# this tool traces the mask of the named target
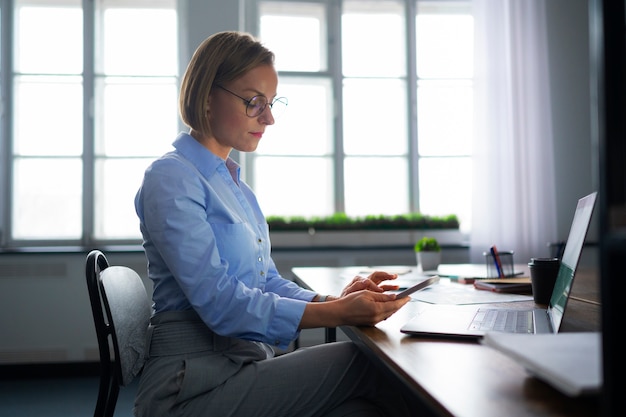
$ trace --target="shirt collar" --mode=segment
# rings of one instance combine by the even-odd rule
[[[187,133],[181,132],[173,143],[174,148],[186,159],[190,161],[202,174],[204,177],[209,178],[219,167],[225,165],[234,181],[238,184],[240,179],[240,167],[238,163],[229,157],[225,161],[200,144],[197,140]]]

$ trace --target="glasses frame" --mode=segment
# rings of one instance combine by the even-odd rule
[[[246,116],[252,118],[261,116],[265,111],[268,105],[271,111],[275,103],[280,102],[287,108],[288,102],[287,97],[278,97],[271,101],[264,95],[256,95],[249,99],[247,99],[224,87],[222,85],[216,84],[217,87],[237,97],[242,100],[246,105]],[[251,102],[257,98],[263,98],[266,102],[262,109],[255,115],[250,115],[249,110],[251,107]]]

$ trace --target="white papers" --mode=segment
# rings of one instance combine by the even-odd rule
[[[454,304],[458,305],[471,304],[501,303],[523,301],[533,301],[533,296],[510,293],[500,293],[475,289],[472,284],[461,284],[441,279],[438,285],[432,286],[412,295],[413,299],[434,304]]]
[[[456,304],[460,305],[471,304],[501,303],[523,301],[533,301],[533,296],[510,293],[499,293],[475,289],[472,284],[462,284],[452,281],[447,278],[442,278],[439,283],[411,295],[411,299],[434,304]],[[387,284],[400,285],[400,290],[408,288],[430,277],[422,273],[415,268],[399,266],[383,266],[378,268],[374,267],[368,268],[361,267],[349,268],[345,270],[340,279],[346,283],[356,275],[366,277],[375,270],[381,270],[398,274],[398,279],[386,282]]]
[[[579,332],[552,334],[513,334],[493,332],[489,332],[482,338],[482,343],[502,352],[521,364],[531,374],[546,382],[563,393],[570,396],[578,396],[584,394],[598,393],[602,386],[602,363],[601,332]]]

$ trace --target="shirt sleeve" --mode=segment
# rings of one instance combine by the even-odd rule
[[[311,301],[318,293],[302,288],[294,282],[286,279],[279,274],[272,259],[271,262],[271,266],[268,272],[268,278],[266,286],[266,291],[275,293],[282,296],[307,301]]]

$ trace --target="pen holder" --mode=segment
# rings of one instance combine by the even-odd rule
[[[501,263],[502,270],[505,277],[514,277],[514,270],[513,251],[500,251],[499,256]],[[483,252],[485,259],[487,275],[488,278],[498,278],[499,276],[498,271],[496,266],[496,262],[494,258],[490,252]]]

